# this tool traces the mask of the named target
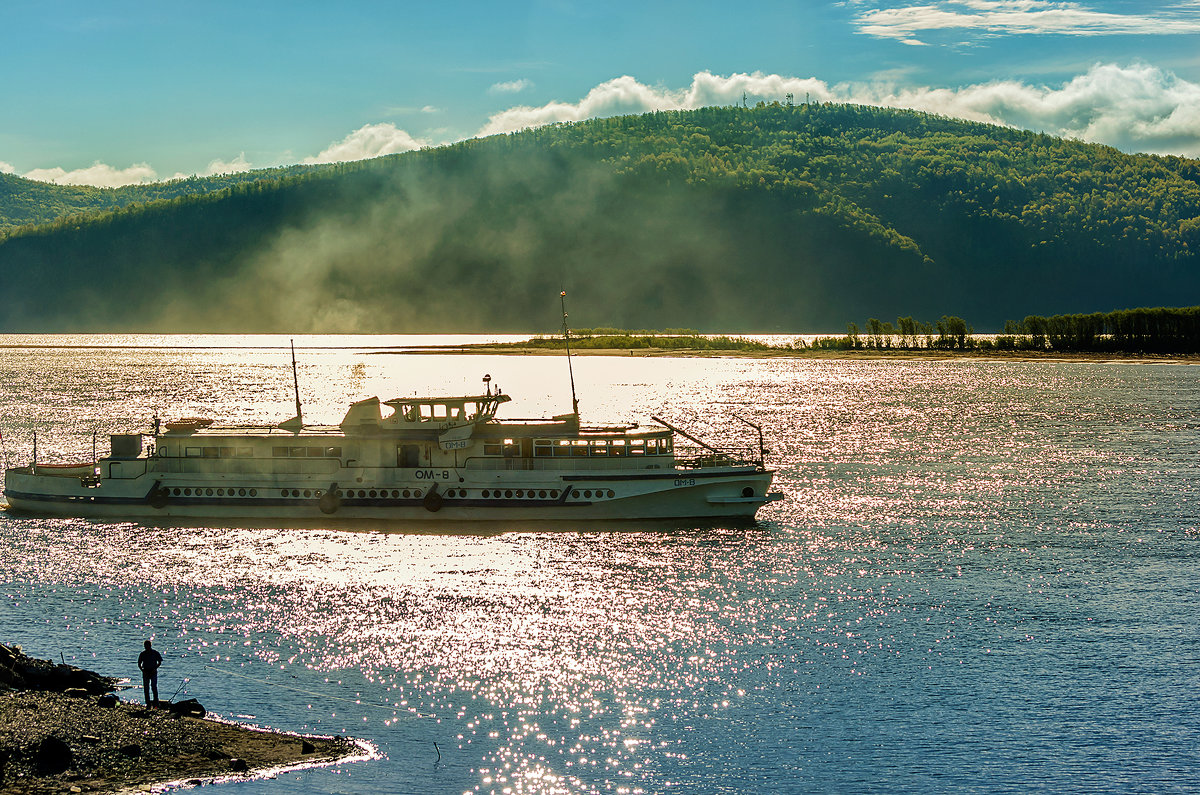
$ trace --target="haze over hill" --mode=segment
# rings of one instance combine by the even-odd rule
[[[961,315],[982,331],[1031,314],[1102,311],[1131,306],[1199,303],[1200,161],[1125,154],[1108,147],[918,113],[860,106],[775,104],[656,113],[555,126],[298,174],[239,177],[215,190],[16,231],[0,243],[1,326],[8,331],[518,331],[554,328],[554,296],[561,286],[572,292],[572,319],[580,325],[742,331],[830,331],[869,317]]]

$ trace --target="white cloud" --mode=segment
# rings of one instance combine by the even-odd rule
[[[64,185],[87,185],[101,187],[118,187],[126,185],[153,182],[157,179],[157,173],[146,163],[135,164],[125,169],[118,169],[98,161],[90,167],[68,171],[60,167],[44,169],[35,169],[22,175],[27,179]]]
[[[306,164],[318,164],[359,160],[418,149],[429,144],[427,141],[415,138],[405,131],[397,128],[391,123],[367,124],[351,133],[341,141],[333,144],[314,157],[305,158],[302,162]]]
[[[814,78],[803,79],[760,74],[735,74],[728,77],[716,76],[706,71],[695,75],[689,88],[675,90],[644,85],[629,76],[622,76],[596,86],[578,103],[552,102],[539,107],[519,106],[494,114],[479,132],[480,136],[502,133],[559,122],[579,121],[593,117],[643,113],[658,110],[692,109],[707,105],[740,103],[744,92],[752,99],[765,98],[782,100],[789,91],[802,100],[807,92],[815,101],[831,98],[826,83]]]
[[[1200,156],[1200,86],[1148,65],[1121,66],[1102,63],[1058,87],[1033,86],[1015,81],[998,81],[953,89],[917,88],[890,90],[877,86],[864,88],[848,100],[929,111],[949,116],[1049,132],[1056,135],[1111,145],[1123,150]]]
[[[921,43],[915,35],[922,32],[956,30],[972,30],[994,35],[1052,34],[1080,36],[1113,35],[1153,35],[1194,34],[1200,32],[1200,19],[1183,5],[1157,14],[1125,14],[1097,11],[1078,3],[1047,0],[931,0],[917,5],[873,9],[859,14],[855,21],[859,32],[873,37],[897,39],[907,44]]]
[[[4,161],[0,161],[0,173],[15,173],[16,169],[13,165]]]
[[[1101,64],[1058,87],[1035,86],[1015,81],[1002,81],[951,88],[925,87],[900,88],[893,82],[831,85],[815,78],[798,78],[758,73],[721,76],[702,71],[694,76],[690,87],[679,89],[647,86],[626,75],[601,84],[576,103],[552,102],[539,107],[519,106],[494,114],[479,132],[480,136],[507,132],[559,122],[581,121],[588,118],[664,110],[686,110],[704,106],[763,101],[783,101],[790,92],[796,103],[833,101],[907,108],[961,118],[1037,130],[1111,145],[1124,150],[1200,156],[1200,86],[1152,66]]]
[[[196,172],[194,176],[205,177],[243,172],[251,170],[252,164],[246,159],[244,151],[230,161],[215,159],[211,161],[206,169]],[[193,175],[177,172],[171,179],[185,179]]]
[[[230,161],[226,161],[219,159],[215,159],[210,162],[206,170],[199,175],[201,176],[211,176],[225,174],[238,173],[248,171],[253,167],[246,158],[244,151]]]
[[[548,124],[659,110],[685,110],[714,105],[782,101],[791,93],[794,103],[832,101],[915,109],[948,116],[1030,129],[1114,146],[1122,150],[1200,157],[1200,86],[1150,64],[1097,64],[1085,73],[1057,86],[1032,85],[1017,81],[999,81],[956,87],[906,86],[907,73],[883,74],[871,83],[830,85],[816,78],[801,78],[762,73],[718,75],[705,71],[695,74],[689,86],[677,89],[643,84],[627,75],[597,85],[577,102],[553,102],[540,106],[516,106],[492,115],[476,136],[505,133]],[[417,149],[432,144],[388,123],[365,125],[302,163],[311,164],[358,160]],[[61,168],[37,169],[24,174],[25,178],[61,184],[110,187],[154,181],[158,175],[145,162],[120,170],[99,162],[89,168],[67,171]],[[214,159],[200,176],[247,171],[251,166],[243,153],[231,160]],[[1013,0],[1009,5],[1044,5],[1038,0]],[[997,5],[993,0],[967,0],[962,4]],[[0,173],[16,173],[12,165],[0,161]]]
[[[751,98],[766,98],[782,100],[788,92],[801,99],[808,93],[815,100],[829,99],[829,91],[825,82],[812,78],[796,78],[760,74],[735,74],[728,77],[718,77],[706,71],[695,75],[689,88],[676,90],[646,86],[629,76],[618,77],[595,87],[578,103],[553,102],[539,107],[519,106],[494,114],[479,132],[480,136],[507,132],[559,122],[580,121],[592,117],[642,113],[648,111],[691,109],[707,105],[740,103],[744,92]]]
[[[426,105],[421,108],[419,112],[430,114],[437,113],[441,112],[441,109],[435,106],[431,105]]]
[[[489,93],[518,93],[530,88],[534,85],[531,80],[523,78],[515,80],[495,83],[489,89]]]

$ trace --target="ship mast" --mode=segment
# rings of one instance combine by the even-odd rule
[[[298,379],[297,366],[294,348],[294,339],[289,340],[291,351],[295,394],[296,416],[299,425],[303,426],[301,403],[298,384]]]
[[[296,416],[293,418],[281,423],[277,426],[281,429],[298,433],[303,430],[303,425],[302,410],[298,382],[298,377],[294,346],[294,340],[289,340],[290,344],[291,350],[295,396]]]
[[[579,414],[578,401],[576,395],[569,341],[570,337],[568,322],[568,316],[565,307],[565,301],[566,293],[565,290],[560,292],[560,300],[562,308],[563,318],[563,329],[566,351],[572,396],[572,403],[573,413],[577,419]]]

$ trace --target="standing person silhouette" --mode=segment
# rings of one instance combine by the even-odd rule
[[[144,645],[144,650],[138,657],[138,666],[142,673],[145,699],[147,706],[151,706],[151,689],[153,689],[154,702],[156,706],[159,699],[159,694],[157,684],[157,671],[163,662],[163,658],[159,652],[153,649],[150,640],[145,640]]]

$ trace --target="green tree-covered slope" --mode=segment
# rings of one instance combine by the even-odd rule
[[[1125,155],[1110,148],[911,112],[845,105],[772,106],[647,114],[544,128],[265,181],[233,184],[216,192],[128,207],[83,221],[73,218],[11,235],[0,244],[0,281],[5,291],[0,327],[11,330],[268,330],[291,331],[532,330],[554,327],[554,295],[561,286],[572,292],[573,319],[581,325],[729,330],[840,330],[847,317],[968,316],[979,330],[998,328],[1009,318],[1200,301],[1200,162],[1186,159]]]
[[[318,171],[327,166],[291,166],[206,177],[192,177],[160,182],[125,186],[117,188],[102,188],[91,186],[65,186],[30,180],[11,174],[0,173],[0,235],[11,234],[21,228],[51,223],[70,216],[82,216],[101,213],[148,202],[222,191],[236,185],[260,181],[276,181],[286,177]]]

